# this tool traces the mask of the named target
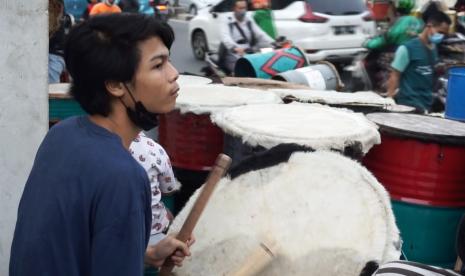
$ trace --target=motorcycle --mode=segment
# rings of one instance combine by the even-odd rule
[[[149,5],[153,8],[154,12],[154,16],[161,21],[166,23],[168,21],[170,14],[170,10],[169,3],[168,1],[160,0],[150,0],[149,3]]]

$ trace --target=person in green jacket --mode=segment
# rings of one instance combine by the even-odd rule
[[[270,4],[268,0],[253,0],[252,3],[253,7],[255,11],[253,18],[254,20],[261,29],[271,37],[271,38],[276,39],[277,35],[276,29],[274,23],[272,12],[270,8]]]
[[[393,2],[396,12],[399,17],[389,29],[386,33],[375,37],[367,41],[364,45],[367,49],[374,50],[379,50],[385,47],[395,45],[399,45],[416,36],[422,32],[424,25],[422,20],[414,16],[409,15],[415,6],[415,0],[394,0]]]

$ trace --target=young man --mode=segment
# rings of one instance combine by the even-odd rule
[[[114,14],[94,17],[72,29],[65,47],[65,61],[73,81],[70,93],[90,116],[75,117],[62,121],[50,129],[38,151],[20,202],[16,227],[11,250],[10,275],[142,275],[144,270],[144,254],[146,263],[158,266],[169,256],[176,252],[170,259],[179,266],[186,255],[190,254],[187,245],[169,236],[146,250],[151,226],[151,197],[149,180],[145,171],[131,155],[128,149],[131,142],[141,130],[147,130],[157,125],[157,114],[169,112],[173,109],[179,88],[176,82],[179,74],[169,61],[169,49],[174,39],[174,33],[169,26],[158,22],[152,17],[134,14]]]
[[[394,97],[397,103],[400,104],[415,107],[419,113],[423,113],[431,109],[433,101],[433,90],[435,65],[437,61],[437,52],[436,45],[440,43],[445,35],[447,35],[451,21],[447,15],[441,12],[438,12],[431,15],[426,23],[426,26],[419,36],[406,42],[398,48],[395,54],[394,60],[391,65],[392,69],[388,83],[388,87],[387,96]]]
[[[117,13],[121,13],[122,11],[119,6],[115,4],[115,0],[105,0],[101,3],[98,3],[94,5],[90,11],[89,16],[98,15],[98,14]]]

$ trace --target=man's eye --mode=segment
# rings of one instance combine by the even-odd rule
[[[163,66],[163,62],[159,63],[154,66],[155,69],[159,69]]]

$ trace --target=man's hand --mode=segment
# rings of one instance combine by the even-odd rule
[[[387,91],[386,95],[387,97],[391,97],[393,98],[398,92],[399,85],[401,74],[400,72],[392,68],[389,79],[387,83]]]
[[[234,51],[237,55],[242,56],[245,54],[245,49],[240,47],[236,47],[235,49],[234,47]]]
[[[156,245],[148,246],[145,255],[145,263],[151,265],[155,267],[160,267],[165,261],[165,259],[171,256],[170,260],[171,259],[176,266],[181,266],[183,261],[185,257],[191,255],[189,248],[195,241],[192,237],[187,243],[187,244],[177,240],[173,234],[170,234],[158,243]]]

